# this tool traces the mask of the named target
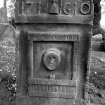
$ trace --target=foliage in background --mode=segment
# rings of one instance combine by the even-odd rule
[[[14,36],[15,32],[14,34],[15,30],[9,25],[6,25],[0,24],[0,105],[15,105],[16,103],[15,104],[16,92],[16,61],[15,63],[16,59],[15,42]]]
[[[7,16],[9,20],[10,20],[15,17],[15,12],[14,14],[15,10],[14,12],[15,8],[15,4],[16,0],[7,0]]]

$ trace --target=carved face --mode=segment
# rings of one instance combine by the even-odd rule
[[[60,51],[58,49],[52,48],[50,49],[48,49],[45,53],[43,58],[43,62],[45,66],[48,70],[55,70],[60,63],[61,59],[60,55]]]

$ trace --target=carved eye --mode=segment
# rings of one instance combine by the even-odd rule
[[[89,13],[90,11],[90,3],[88,2],[83,3],[81,5],[80,12],[85,15]]]

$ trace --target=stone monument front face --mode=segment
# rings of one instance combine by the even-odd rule
[[[93,4],[92,0],[17,0],[16,3],[16,14],[15,23],[17,28],[16,32],[18,41],[17,42],[17,47],[19,50],[17,58],[18,65],[17,66],[17,105],[66,105],[81,104],[81,102],[84,98],[84,89],[86,78],[87,67],[90,42],[90,39],[92,34],[93,10]]]

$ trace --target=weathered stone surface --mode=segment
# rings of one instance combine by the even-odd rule
[[[11,103],[12,102],[16,100],[10,100],[15,96],[11,96],[15,93],[10,92],[15,90],[11,90],[12,88],[15,89],[15,87],[13,88],[14,83],[12,81],[14,80],[12,80],[13,78],[11,77],[15,76],[16,67],[15,64],[16,66],[15,59],[16,58],[15,51],[15,40],[13,36],[16,35],[13,33],[15,33],[14,29],[11,26],[7,25],[0,24],[0,105],[16,105]]]
[[[2,7],[1,9],[0,7],[0,23],[8,23],[7,14],[7,9]]]
[[[11,26],[7,25],[0,25],[0,69],[3,70],[7,71],[8,72],[12,72],[10,73],[14,74],[16,69],[15,68],[15,42],[14,35],[15,31],[14,30]]]

